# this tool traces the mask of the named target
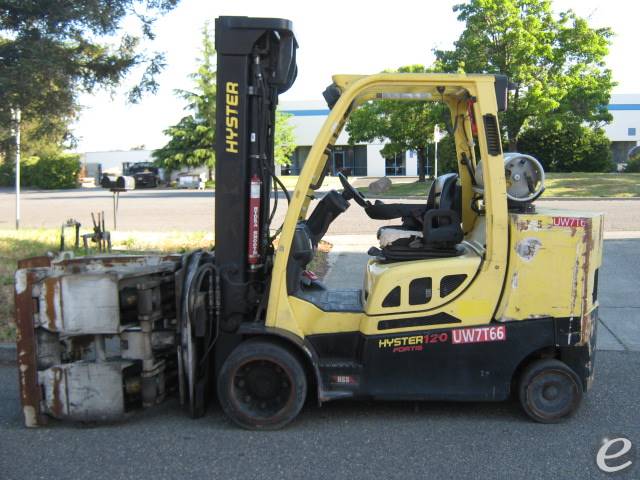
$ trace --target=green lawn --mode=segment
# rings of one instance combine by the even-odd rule
[[[544,196],[567,197],[612,197],[617,198],[640,197],[640,173],[628,173],[624,174],[612,173],[549,173],[545,182],[546,188]]]
[[[542,198],[549,197],[606,197],[619,198],[640,197],[640,174],[636,173],[621,174],[613,173],[547,173],[545,184],[546,189]],[[381,195],[387,197],[419,196],[426,195],[430,183],[428,180],[426,184],[417,182],[405,183],[394,183],[389,191]],[[369,196],[376,197],[369,193],[365,186],[362,191]]]

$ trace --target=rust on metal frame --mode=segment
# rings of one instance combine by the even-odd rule
[[[590,260],[593,253],[594,244],[593,241],[593,221],[589,218],[585,222],[582,240],[584,247],[582,271],[583,271],[583,284],[581,318],[581,337],[579,345],[588,345],[591,337],[591,331],[594,327],[591,312],[588,312],[589,299],[591,296],[588,290],[589,282],[589,278]],[[600,229],[602,229],[602,221],[600,221]]]
[[[34,302],[32,298],[32,287],[37,279],[36,272],[26,270],[25,281],[17,284],[14,292],[15,304],[15,316],[17,331],[16,341],[17,345],[17,358],[20,386],[21,403],[26,427],[34,427],[46,424],[46,418],[43,414],[40,407],[41,401],[41,392],[38,382],[36,345],[35,330],[33,325],[34,311]],[[52,260],[48,257],[36,257],[18,261],[18,269],[42,268],[50,266]]]

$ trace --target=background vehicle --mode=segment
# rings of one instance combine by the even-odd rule
[[[507,108],[507,79],[499,75],[391,74],[365,76],[337,75],[324,94],[331,111],[317,138],[291,198],[274,174],[273,135],[278,95],[289,89],[296,77],[296,41],[288,20],[221,16],[216,22],[218,98],[217,110],[215,252],[193,252],[184,256],[100,257],[77,259],[29,259],[21,262],[16,277],[18,344],[23,411],[27,425],[40,425],[48,415],[64,419],[87,420],[116,418],[139,406],[148,407],[160,402],[170,390],[177,390],[193,416],[203,415],[210,394],[215,392],[227,416],[245,428],[279,429],[296,417],[308,395],[319,402],[347,398],[467,400],[503,400],[516,392],[526,413],[538,422],[558,422],[572,413],[592,383],[597,319],[597,281],[602,249],[602,215],[535,208],[532,203],[543,191],[544,175],[537,161],[525,155],[503,156],[497,113]],[[332,147],[352,110],[362,103],[386,98],[439,101],[449,107],[460,172],[439,177],[420,206],[371,203],[341,175],[343,192],[329,191],[309,214],[308,208],[326,173]],[[398,218],[401,225],[379,230],[380,245],[371,249],[362,284],[346,290],[329,290],[306,272],[317,245],[335,219],[348,208],[352,199],[372,218]],[[272,190],[282,189],[289,203],[283,226],[273,226]]]
[[[135,181],[135,188],[154,188],[158,186],[160,180],[158,167],[149,162],[138,162],[130,165],[125,168],[124,175],[134,177]]]

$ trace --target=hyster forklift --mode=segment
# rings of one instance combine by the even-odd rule
[[[215,25],[218,60],[215,226],[215,249],[182,255],[41,257],[20,261],[15,283],[18,356],[22,408],[27,426],[43,425],[49,417],[86,422],[117,419],[138,408],[152,407],[174,392],[193,417],[202,416],[214,396],[231,420],[248,429],[277,429],[294,420],[307,399],[320,403],[346,398],[465,401],[500,401],[515,395],[530,418],[540,422],[557,422],[574,412],[593,380],[597,313],[597,284],[602,252],[603,215],[538,208],[532,203],[544,190],[544,174],[538,161],[524,154],[503,154],[497,114],[507,108],[508,79],[502,75],[414,74],[337,75],[323,94],[331,110],[306,160],[294,192],[290,195],[274,173],[274,121],[279,95],[291,87],[296,77],[296,41],[289,20],[220,16]],[[382,99],[440,102],[450,115],[450,133],[455,139],[459,172],[437,177],[421,204],[371,203],[341,175],[342,190],[315,196],[325,177],[332,148],[350,114],[361,104]],[[362,284],[346,290],[329,289],[307,271],[319,241],[352,200],[373,219],[385,220],[364,270]],[[272,225],[279,196],[289,204],[283,226]]]

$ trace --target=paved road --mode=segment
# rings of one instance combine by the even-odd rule
[[[214,193],[209,191],[151,189],[121,194],[118,218],[119,231],[180,231],[213,230],[215,198]],[[86,226],[91,224],[90,212],[104,211],[110,220],[113,209],[111,192],[96,188],[68,191],[24,192],[22,199],[22,224],[26,227],[58,227],[69,218],[75,218]],[[601,211],[605,213],[605,230],[610,231],[640,231],[640,199],[634,200],[570,201],[539,202],[540,205],[577,210]],[[329,234],[355,234],[375,232],[384,222],[370,220],[361,208],[353,205],[332,225]],[[14,197],[7,189],[0,190],[0,228],[14,228]],[[279,225],[284,216],[286,201],[282,199],[273,223]],[[419,200],[395,200],[389,202],[423,203]]]
[[[334,402],[323,406],[307,405],[297,420],[282,432],[246,432],[232,426],[215,405],[205,418],[195,421],[188,418],[173,400],[136,416],[124,424],[88,428],[59,424],[36,430],[27,430],[22,425],[18,407],[17,376],[14,368],[0,366],[0,478],[7,480],[52,479],[225,479],[347,479],[417,479],[421,478],[498,479],[605,479],[609,477],[599,472],[595,463],[596,450],[603,438],[621,434],[640,446],[640,419],[638,413],[640,354],[631,352],[598,352],[596,384],[574,418],[560,425],[541,425],[528,421],[514,402],[481,404]],[[636,463],[622,478],[640,478],[640,468]]]
[[[454,478],[499,479],[562,478],[610,478],[596,469],[595,453],[603,437],[624,436],[640,447],[640,414],[638,410],[640,358],[640,308],[635,291],[640,279],[639,240],[611,240],[605,242],[605,262],[600,275],[601,312],[605,325],[599,331],[595,385],[574,418],[560,425],[538,425],[527,420],[514,402],[483,404],[337,402],[318,407],[309,403],[297,420],[282,432],[243,432],[229,423],[215,404],[206,417],[197,421],[188,419],[174,399],[119,424],[91,428],[53,422],[49,428],[28,431],[22,426],[15,366],[0,366],[0,476],[3,480],[56,479],[132,479],[295,478]],[[640,457],[635,465],[617,478],[640,479]]]

